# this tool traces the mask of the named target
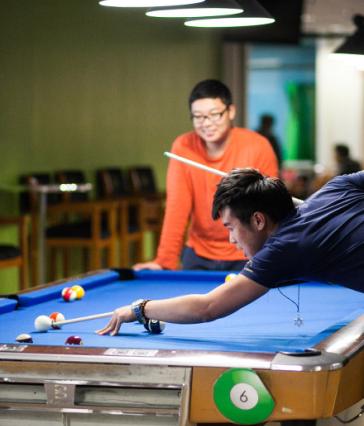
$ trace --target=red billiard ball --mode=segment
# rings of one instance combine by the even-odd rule
[[[52,320],[52,328],[56,329],[60,329],[60,326],[56,325],[53,324],[55,322],[61,321],[65,320],[65,318],[63,314],[58,312],[54,312],[49,315],[49,318]]]
[[[71,336],[66,339],[65,344],[72,345],[82,345],[83,343],[82,338],[79,336]]]
[[[69,287],[65,287],[62,291],[62,296],[65,301],[69,302],[74,301],[77,297],[77,293],[73,289]]]

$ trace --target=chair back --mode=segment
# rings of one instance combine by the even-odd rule
[[[129,172],[130,180],[132,187],[134,193],[139,194],[146,195],[150,195],[157,194],[158,192],[156,181],[152,167],[148,166],[137,166],[129,168]]]
[[[52,179],[49,173],[42,172],[40,173],[32,173],[21,175],[18,180],[20,184],[29,187],[29,190],[26,189],[20,193],[19,204],[20,202],[20,210],[21,214],[25,214],[33,212],[37,210],[39,200],[38,195],[36,191],[32,191],[31,188],[40,185],[47,185],[52,184]],[[47,204],[54,204],[59,202],[59,194],[47,194]]]
[[[120,168],[104,168],[96,171],[96,188],[98,197],[103,199],[108,198],[118,198],[130,195],[131,193],[130,181],[127,174],[123,172]]]

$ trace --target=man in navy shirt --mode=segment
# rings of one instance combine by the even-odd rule
[[[235,170],[221,182],[215,195],[213,214],[215,219],[220,216],[230,231],[232,242],[242,241],[242,248],[246,239],[238,234],[241,229],[250,229],[258,246],[255,247],[250,260],[242,272],[244,276],[268,288],[280,286],[292,280],[313,280],[338,284],[364,292],[364,283],[362,277],[364,270],[364,172],[337,177],[296,208],[293,208],[282,183],[276,179],[264,178],[257,170]]]
[[[217,188],[214,198],[212,213],[214,220],[221,218],[224,225],[229,231],[230,240],[246,253],[249,260],[239,275],[228,283],[223,284],[206,294],[196,294],[160,300],[139,300],[131,305],[118,308],[107,326],[98,332],[102,334],[116,334],[122,323],[151,318],[173,323],[195,323],[209,321],[228,315],[263,295],[271,288],[299,281],[312,280],[338,284],[364,293],[364,171],[348,175],[337,176],[304,202],[296,207],[287,189],[281,180],[264,176],[254,169],[236,169],[223,178]]]

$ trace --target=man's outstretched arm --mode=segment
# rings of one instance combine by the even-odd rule
[[[193,294],[166,299],[148,301],[144,308],[145,317],[172,323],[199,323],[211,321],[226,316],[247,305],[267,292],[269,289],[261,285],[240,274],[227,283],[222,284],[206,294]],[[123,323],[135,321],[136,317],[130,305],[118,308],[109,322],[103,329],[97,331],[98,334],[107,334],[116,335]]]

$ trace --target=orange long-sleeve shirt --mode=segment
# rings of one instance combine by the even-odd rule
[[[179,259],[185,236],[186,226],[190,222],[186,244],[195,250],[198,255],[209,259],[220,260],[235,260],[244,259],[242,252],[229,242],[228,232],[220,221],[214,221],[211,216],[213,197],[221,177],[171,159],[169,163],[167,175],[167,195],[166,208],[162,232],[157,255],[155,262],[167,269],[177,269],[179,265]],[[174,141],[171,151],[176,154],[217,169],[227,172],[234,168],[251,167],[257,168],[263,174],[271,176],[278,176],[277,160],[269,142],[263,137],[257,133],[244,128],[233,128],[230,133],[228,144],[224,153],[218,158],[209,158],[202,140],[194,131],[181,135]]]

